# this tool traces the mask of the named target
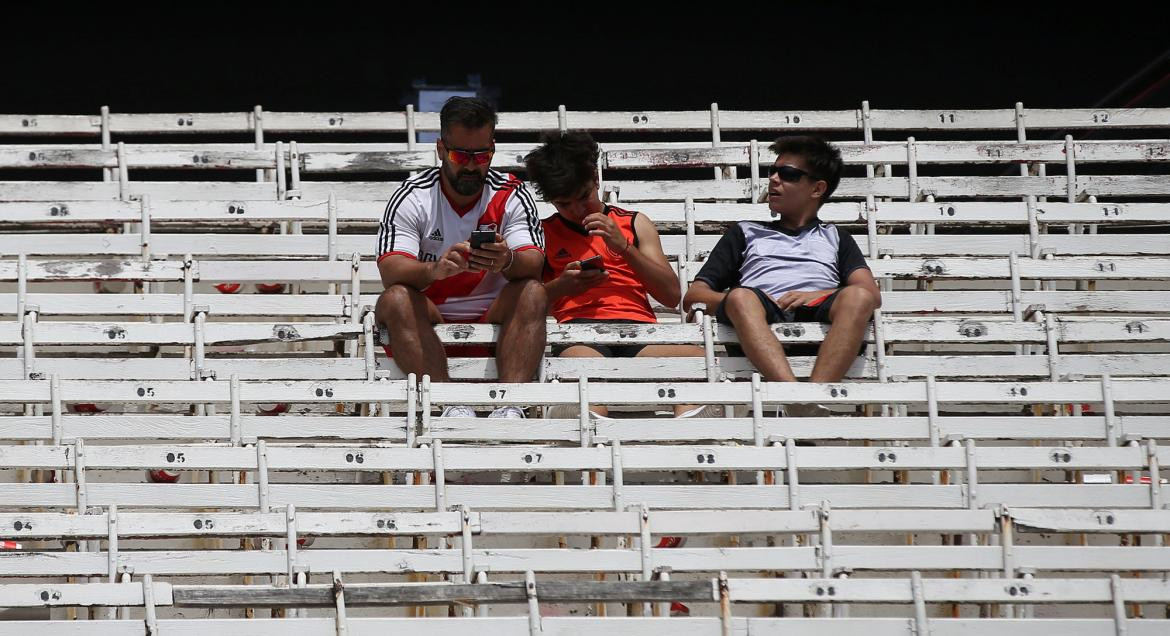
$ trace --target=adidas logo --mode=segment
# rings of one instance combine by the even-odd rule
[[[443,236],[439,228],[437,228],[428,236],[428,240],[437,241],[443,241]]]
[[[571,258],[571,254],[564,248],[562,248],[556,253],[555,258],[559,259],[566,258]]]

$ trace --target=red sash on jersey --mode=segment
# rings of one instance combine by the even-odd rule
[[[465,271],[442,280],[436,281],[422,291],[436,306],[440,306],[452,297],[461,297],[470,295],[488,273],[484,270],[477,271]],[[514,175],[508,174],[508,181],[491,199],[477,222],[479,226],[494,225],[499,233],[503,234],[503,218],[508,197],[520,182]]]

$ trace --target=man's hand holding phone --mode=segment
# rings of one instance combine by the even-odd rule
[[[475,271],[488,271],[494,273],[499,273],[510,265],[513,258],[503,237],[494,231],[485,231],[477,230],[472,233],[469,241],[470,253],[468,264],[469,269]]]

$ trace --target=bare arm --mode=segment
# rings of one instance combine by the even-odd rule
[[[689,316],[695,303],[702,303],[706,304],[708,313],[713,312],[721,304],[726,295],[726,292],[716,292],[704,280],[695,280],[689,287],[683,299],[683,309]]]
[[[662,247],[660,238],[655,226],[645,215],[639,214],[635,219],[634,228],[637,233],[639,246],[635,247],[631,245],[626,255],[626,260],[653,297],[666,307],[674,308],[679,304],[681,295],[678,277],[667,261]]]
[[[452,247],[437,262],[423,263],[402,254],[391,254],[378,263],[379,274],[385,288],[399,283],[421,291],[433,283],[466,270],[467,261],[464,255],[470,251],[470,246],[466,243],[460,243]]]
[[[530,278],[540,281],[544,264],[544,255],[539,249],[527,249],[519,251],[513,251],[513,261],[507,269],[501,272],[506,279],[512,281]]]

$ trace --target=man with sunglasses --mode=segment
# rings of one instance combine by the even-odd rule
[[[780,322],[817,322],[832,324],[819,349],[809,382],[836,382],[842,378],[860,350],[868,320],[881,303],[880,291],[855,240],[846,232],[817,218],[818,209],[832,195],[839,182],[843,166],[839,151],[817,136],[780,137],[769,148],[778,156],[770,168],[767,202],[772,215],[780,218],[768,224],[741,221],[720,239],[682,301],[688,312],[696,302],[714,308],[718,322],[734,326],[743,351],[766,381],[797,381],[782,347],[768,325]],[[829,415],[822,405],[791,405],[785,409],[789,416]]]
[[[500,324],[502,328],[496,347],[497,372],[500,382],[524,382],[532,380],[545,347],[547,298],[540,280],[544,259],[544,238],[538,213],[530,193],[516,177],[491,170],[497,116],[489,104],[478,98],[452,97],[440,111],[440,137],[435,144],[441,164],[406,180],[388,201],[378,236],[379,272],[385,288],[375,308],[377,322],[388,330],[390,347],[386,350],[404,373],[428,374],[434,382],[448,381],[447,354],[432,325],[447,322]],[[444,417],[475,417],[474,411],[467,406],[447,406]],[[497,408],[492,417],[522,418],[524,413],[514,406]]]

